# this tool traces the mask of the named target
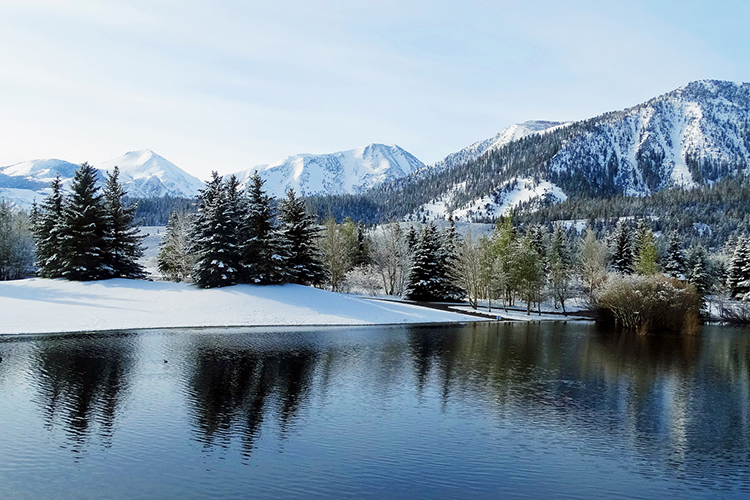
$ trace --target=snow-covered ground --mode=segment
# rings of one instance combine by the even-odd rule
[[[259,286],[241,285],[217,289],[204,290],[188,284],[117,279],[94,282],[76,282],[35,278],[24,280],[0,282],[0,334],[42,333],[178,327],[302,325],[359,325],[458,322],[474,322],[482,319],[466,315],[425,308],[408,304],[373,301],[298,285]]]

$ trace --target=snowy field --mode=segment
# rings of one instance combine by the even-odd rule
[[[205,290],[187,284],[117,279],[94,282],[73,282],[35,278],[24,280],[0,282],[0,334],[43,333],[178,327],[304,325],[358,325],[463,322],[482,321],[476,317],[401,303],[374,301],[298,285],[259,286],[243,285]]]

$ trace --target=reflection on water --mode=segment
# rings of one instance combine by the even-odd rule
[[[81,487],[120,481],[123,489],[109,492],[112,498],[133,498],[160,490],[159,497],[241,497],[251,491],[257,497],[305,496],[476,497],[514,496],[531,498],[551,494],[560,497],[660,496],[677,498],[750,495],[750,335],[745,331],[707,326],[701,336],[643,336],[599,330],[594,324],[550,323],[344,329],[183,331],[6,339],[0,342],[0,421],[13,431],[0,440],[0,456],[11,457],[0,470],[0,496],[33,496],[22,478],[40,474],[61,485],[57,498],[75,498]]]
[[[51,429],[57,425],[63,426],[67,437],[67,444],[78,455],[84,452],[86,442],[95,429],[105,447],[110,445],[117,414],[127,391],[128,379],[132,374],[134,356],[131,337],[105,336],[69,336],[50,340],[41,340],[36,343],[31,362],[34,371],[38,393],[34,399],[38,406],[45,428]]]
[[[249,346],[239,346],[227,347],[208,342],[208,345],[197,347],[190,361],[188,393],[200,441],[206,445],[217,444],[225,447],[230,445],[233,435],[238,434],[242,437],[244,453],[249,454],[258,435],[265,414],[273,412],[278,416],[280,429],[284,430],[294,418],[311,386],[312,374],[316,361],[316,353],[310,350],[277,351],[257,350]]]

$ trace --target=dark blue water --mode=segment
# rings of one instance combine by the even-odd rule
[[[645,337],[601,331],[591,324],[501,324],[446,327],[390,327],[259,330],[179,330],[0,339],[0,499],[383,498],[750,498],[750,332],[709,326],[698,336]]]

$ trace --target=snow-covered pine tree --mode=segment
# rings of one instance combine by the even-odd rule
[[[630,224],[623,220],[619,220],[612,236],[611,247],[611,266],[614,271],[623,274],[632,274],[634,265],[634,248],[633,233]]]
[[[705,295],[711,288],[713,284],[713,281],[708,264],[708,260],[704,259],[697,259],[690,273],[689,281],[696,289],[701,296]]]
[[[212,172],[212,178],[198,196],[198,211],[191,240],[191,247],[196,259],[193,271],[193,281],[201,287],[208,288],[233,285],[238,282],[240,257],[237,239],[237,230],[238,222],[232,218],[233,212],[231,200],[237,196],[236,183],[225,183],[217,172]],[[228,191],[235,190],[233,194]]]
[[[454,219],[450,215],[449,220],[449,224],[443,231],[441,239],[440,257],[444,271],[445,278],[442,282],[442,290],[441,294],[444,300],[453,301],[458,301],[464,298],[466,294],[462,288],[458,284],[460,280],[457,275],[458,261],[458,250],[461,239],[456,230]]]
[[[111,277],[135,279],[143,279],[146,275],[144,268],[137,262],[143,254],[142,242],[145,237],[138,234],[138,230],[133,223],[136,209],[136,205],[124,206],[122,201],[125,194],[123,187],[119,182],[119,168],[115,166],[113,172],[107,176],[103,196],[106,224],[106,255],[108,265],[111,269]]]
[[[279,208],[280,232],[280,253],[283,257],[282,267],[285,282],[307,285],[317,285],[325,282],[326,274],[321,259],[320,251],[317,246],[317,239],[320,230],[315,220],[306,210],[304,200],[296,196],[292,188],[287,191],[287,196],[280,203]]]
[[[441,251],[439,238],[437,236],[437,230],[434,223],[430,222],[422,227],[414,252],[413,262],[406,289],[405,297],[410,300],[423,301],[439,301],[445,299],[442,295],[442,282],[444,278],[443,260],[440,255]]]
[[[194,259],[189,250],[190,218],[184,211],[174,211],[171,215],[165,230],[165,234],[160,245],[157,260],[158,269],[167,280],[178,282],[190,280]]]
[[[681,241],[679,235],[676,231],[672,231],[669,235],[667,253],[665,257],[665,261],[663,267],[665,273],[670,276],[677,278],[684,276],[685,270],[685,258],[681,246]]]
[[[278,235],[275,220],[275,216],[271,204],[272,199],[263,189],[264,181],[256,171],[250,179],[250,183],[246,189],[246,209],[244,219],[242,223],[242,233],[241,246],[243,270],[243,281],[256,284],[265,284],[278,283],[281,279],[281,260],[278,247]]]
[[[58,173],[50,185],[52,192],[45,198],[32,217],[32,225],[36,247],[37,265],[39,269],[39,275],[44,278],[57,278],[62,276],[63,270],[63,259],[62,236],[65,199],[62,190],[62,182]]]
[[[62,249],[63,259],[61,275],[67,279],[81,281],[105,279],[111,276],[112,271],[107,258],[107,250],[108,242],[106,238],[107,222],[101,194],[96,184],[98,172],[95,168],[87,163],[83,163],[76,171],[70,187],[71,192],[64,209],[62,236]]]
[[[750,291],[750,245],[744,235],[738,239],[735,250],[729,265],[727,280],[727,286],[732,297],[743,296]]]

